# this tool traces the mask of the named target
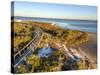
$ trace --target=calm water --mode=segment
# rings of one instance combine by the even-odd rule
[[[51,55],[55,49],[51,48],[48,44],[46,46],[38,50],[38,56],[41,57],[47,57]],[[68,52],[66,54],[68,55],[70,59],[76,61],[80,60],[81,56],[80,54],[75,52],[76,50],[77,49],[70,48],[71,52],[72,51],[74,52],[72,53],[67,49],[69,48],[64,47],[66,52]],[[73,55],[73,53],[74,53],[74,54]]]
[[[97,21],[93,21],[79,20],[69,20],[59,19],[55,19],[43,18],[39,18],[25,17],[17,17],[19,16],[13,18],[16,20],[30,20],[35,21],[46,22],[55,23],[60,27],[65,28],[63,29],[68,29],[77,30],[91,32],[96,33],[97,31]]]
[[[47,57],[51,55],[51,53],[55,50],[52,48],[47,44],[46,46],[38,50],[38,56],[41,57]]]

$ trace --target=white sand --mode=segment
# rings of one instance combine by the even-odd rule
[[[80,46],[79,46],[83,52],[84,53],[85,53],[88,58],[93,62],[97,63],[97,35],[93,33],[88,33],[89,37],[89,41],[87,43],[83,44]]]

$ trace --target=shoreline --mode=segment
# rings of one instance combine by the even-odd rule
[[[97,63],[97,34],[95,33],[88,33],[89,39],[90,40],[86,43],[79,46],[79,47],[83,53],[85,53],[88,58],[94,63]]]
[[[76,29],[71,28],[71,29],[66,27],[65,29],[63,27],[61,28],[60,26],[56,25],[57,22],[53,22],[49,21],[51,22],[47,21],[43,21],[33,20],[28,20],[18,19],[14,19],[10,22],[15,22],[13,21],[20,22],[34,22],[43,23],[47,23],[53,25],[54,23],[56,27],[57,26],[57,27],[62,29],[67,30],[77,30],[83,32],[93,33],[95,33],[93,34],[97,33],[97,31],[93,31],[93,32],[92,31],[84,30],[82,28],[82,30],[78,28]],[[67,21],[67,20],[66,19],[66,21]]]

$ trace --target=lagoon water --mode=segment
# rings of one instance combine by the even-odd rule
[[[66,29],[78,30],[83,31],[96,33],[97,31],[97,21],[83,20],[72,20],[58,19],[45,18],[41,18],[27,17],[21,17],[17,16],[13,18],[15,19],[13,20],[29,20],[34,21],[45,22],[54,23],[58,25],[58,26],[63,28]]]

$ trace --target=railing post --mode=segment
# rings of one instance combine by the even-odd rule
[[[24,57],[24,61],[26,61],[26,57]]]
[[[19,50],[19,56],[21,56],[21,52]]]

